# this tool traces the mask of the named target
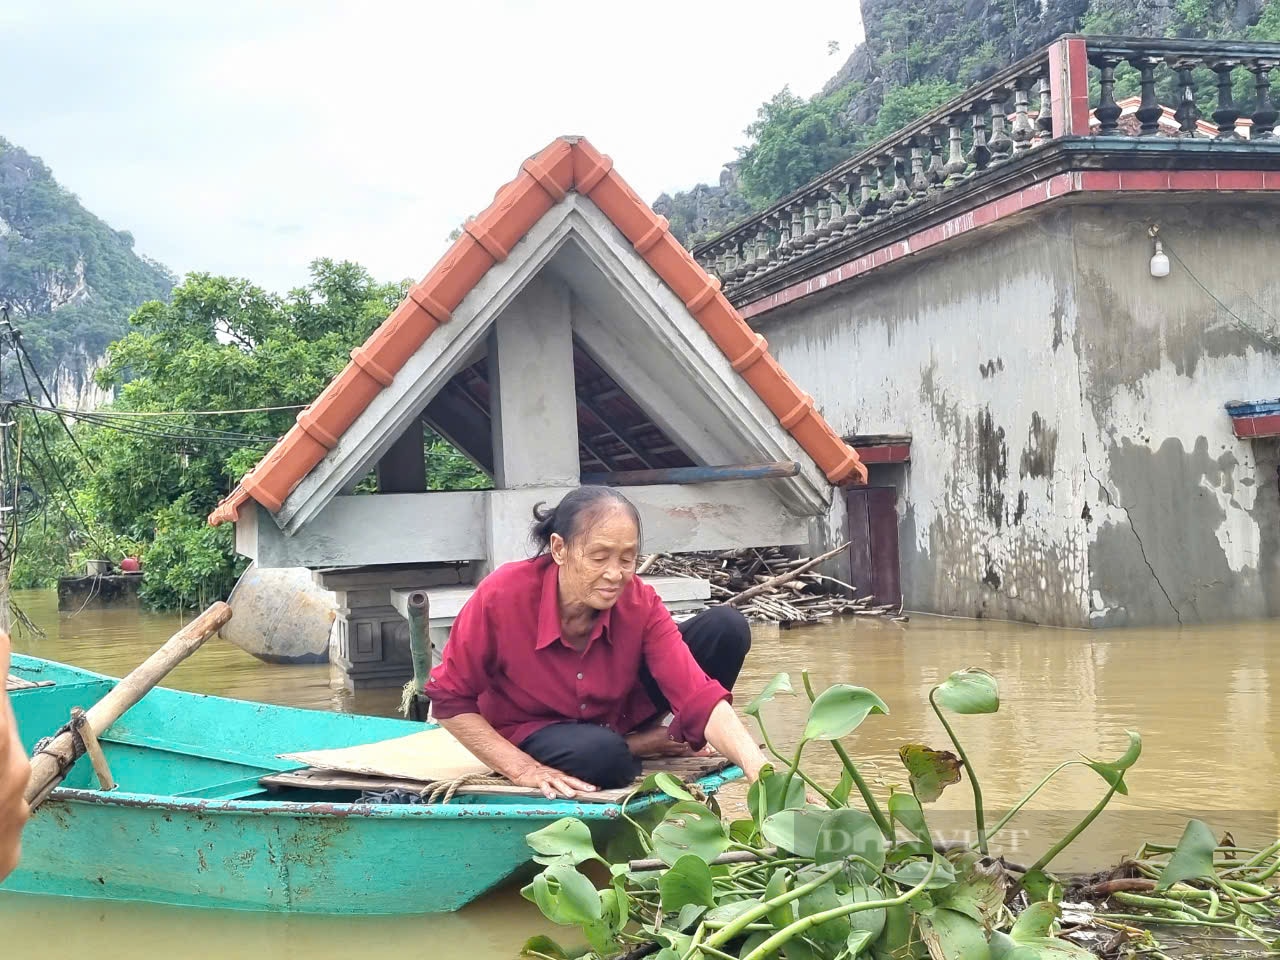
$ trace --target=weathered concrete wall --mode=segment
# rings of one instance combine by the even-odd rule
[[[1280,614],[1280,504],[1276,492],[1276,441],[1240,441],[1233,437],[1224,402],[1280,396],[1280,277],[1276,270],[1275,220],[1280,202],[1239,199],[1175,204],[1156,201],[1077,207],[1074,218],[1074,249],[1078,268],[1076,337],[1081,363],[1088,461],[1097,471],[1087,495],[1094,518],[1090,543],[1090,621],[1098,625],[1209,622]],[[1173,262],[1169,278],[1149,277],[1150,242],[1145,230],[1155,221]]]
[[[1280,395],[1280,330],[1274,316],[1280,300],[1273,239],[1261,222],[1277,213],[1256,203],[1175,205],[1153,198],[1103,206],[1067,206],[1009,223],[762,319],[761,328],[782,365],[814,396],[831,424],[842,434],[911,433],[913,458],[899,500],[903,587],[908,608],[955,615],[1006,618],[1079,626],[1220,620],[1280,613],[1280,507],[1277,503],[1275,444],[1235,441],[1223,402]],[[1150,278],[1148,224],[1155,221],[1171,247],[1244,324],[1211,298],[1176,261],[1170,278]]]

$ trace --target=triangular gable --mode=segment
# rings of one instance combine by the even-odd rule
[[[492,205],[465,225],[463,235],[368,340],[352,352],[352,361],[298,417],[296,424],[208,517],[212,524],[238,519],[241,508],[252,499],[274,515],[280,512],[292,493],[341,441],[345,433],[395,380],[397,374],[437,330],[449,323],[469,293],[536,227],[573,192],[589,199],[592,214],[597,210],[619,232],[718,347],[738,377],[745,381],[803,452],[832,484],[866,482],[866,471],[855,451],[840,439],[815,409],[813,400],[792,382],[768,351],[764,338],[752,330],[719,290],[719,281],[709,276],[670,233],[666,219],[652,212],[612,168],[612,161],[581,138],[559,138],[523,164],[519,175],[498,192]]]

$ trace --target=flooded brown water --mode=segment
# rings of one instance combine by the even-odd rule
[[[1131,789],[1053,865],[1063,870],[1100,868],[1131,852],[1146,838],[1175,842],[1188,816],[1198,815],[1244,844],[1277,836],[1280,725],[1275,684],[1280,683],[1280,621],[1181,630],[1069,631],[1012,624],[915,617],[907,625],[858,620],[788,631],[759,627],[737,694],[744,706],[776,671],[789,671],[799,692],[801,669],[809,668],[816,689],[838,681],[869,686],[891,706],[890,716],[873,716],[846,741],[850,751],[882,785],[905,782],[896,751],[906,741],[949,747],[925,700],[929,688],[956,668],[980,665],[1000,678],[1002,706],[995,716],[959,717],[953,723],[981,777],[987,810],[1002,811],[1059,761],[1079,753],[1110,760],[1125,750],[1127,729],[1142,732],[1145,753],[1127,778]],[[43,944],[43,956],[115,958],[264,956],[321,960],[373,952],[390,957],[435,956],[508,960],[533,932],[555,932],[509,888],[456,914],[407,918],[314,918],[217,912],[0,894],[0,928],[9,944]],[[214,641],[171,675],[166,685],[194,691],[327,710],[392,714],[399,694],[388,690],[352,696],[333,683],[328,667],[267,666],[221,641]],[[119,610],[59,616],[51,593],[21,595],[22,605],[49,635],[17,639],[16,649],[115,675],[128,671],[181,625],[176,617]],[[1014,860],[1034,859],[1102,795],[1096,775],[1076,768],[1060,779],[997,844]],[[804,722],[808,704],[802,695],[775,700],[764,715],[774,741],[789,750]],[[958,837],[973,805],[967,782],[950,788],[930,814],[936,830]],[[830,784],[839,776],[838,762],[823,744],[814,744],[806,768]],[[725,798],[726,807],[741,805],[740,789]]]

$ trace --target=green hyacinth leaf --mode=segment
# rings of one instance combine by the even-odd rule
[[[783,810],[802,808],[806,802],[805,783],[797,777],[788,777],[784,774],[775,773],[771,765],[766,764],[762,768],[756,781],[748,790],[748,809],[757,823],[762,825],[765,819]]]
[[[1155,889],[1161,892],[1182,881],[1212,876],[1214,872],[1213,859],[1217,841],[1209,827],[1200,820],[1190,819],[1187,824],[1183,834],[1158,880]]]
[[[841,901],[832,883],[826,883],[800,898],[797,903],[799,917],[803,918],[835,909],[841,906]],[[828,944],[842,943],[846,941],[851,929],[848,916],[839,916],[811,927],[806,935],[816,942]]]
[[[775,869],[768,882],[762,895],[762,900],[770,901],[786,893],[790,887],[790,873],[785,869]],[[791,901],[776,907],[767,914],[768,921],[777,929],[782,929],[791,923],[795,918],[794,905]]]
[[[535,851],[534,861],[545,864],[563,862],[575,865],[597,857],[589,829],[583,821],[566,817],[526,836],[526,842]]]
[[[889,874],[893,881],[900,886],[908,888],[915,887],[923,881],[929,870],[929,863],[922,860],[909,862],[894,870]],[[935,857],[936,864],[933,875],[925,886],[926,890],[940,889],[955,882],[955,876],[950,864],[940,857]]]
[[[851,929],[850,938],[860,931],[867,935],[867,944],[860,945],[859,950],[866,946],[880,936],[886,925],[886,909],[881,908],[857,911],[848,915]],[[846,903],[863,903],[886,899],[884,894],[877,886],[865,885],[853,885],[842,898]]]
[[[820,830],[831,811],[823,811],[808,809],[787,809],[774,814],[767,818],[762,825],[761,833],[766,841],[796,856],[814,859]]]
[[[864,811],[851,808],[844,808],[828,812],[819,829],[813,855],[816,863],[823,864],[838,861],[851,856],[858,856],[870,862],[872,875],[864,877],[869,883],[884,866],[886,853],[883,835],[874,819]],[[857,867],[868,870],[864,864],[858,863]]]
[[[660,878],[659,885],[663,912],[680,912],[687,904],[709,908],[715,905],[715,899],[711,872],[707,863],[696,855],[686,854],[678,859]]]
[[[1124,774],[1140,757],[1142,749],[1141,735],[1133,731],[1126,731],[1129,741],[1129,746],[1123,755],[1115,761],[1106,762],[1092,760],[1086,756],[1084,759],[1088,766],[1100,775],[1118,794],[1127,795],[1128,789],[1124,779]]]
[[[569,955],[561,946],[549,937],[541,934],[528,939],[521,948],[519,957],[531,960],[569,960]]]
[[[911,794],[893,790],[888,801],[890,818],[903,826],[920,841],[932,844],[931,834],[926,823],[920,802]]]
[[[720,818],[701,803],[683,801],[675,804],[669,809],[664,819],[652,832],[653,852],[671,867],[683,856],[691,854],[708,863],[727,848],[729,841]]]
[[[695,801],[694,796],[687,790],[682,782],[672,774],[668,772],[660,772],[654,777],[655,787],[667,796],[679,801]]]
[[[920,933],[932,960],[990,960],[990,951],[985,933],[979,923],[970,917],[949,909],[937,908],[919,916]]]
[[[788,673],[783,672],[775,675],[766,685],[759,695],[744,708],[744,713],[759,718],[760,711],[764,704],[771,701],[779,694],[790,694],[794,693]]]
[[[536,904],[545,917],[555,923],[567,925],[581,925],[599,921],[602,916],[602,906],[599,893],[591,882],[568,863],[557,863],[548,867],[521,891],[522,895]]]
[[[1061,908],[1056,902],[1042,901],[1030,905],[1019,915],[1012,928],[1010,935],[1014,941],[1021,942],[1046,938],[1051,935],[1053,927],[1061,914]]]
[[[998,685],[995,676],[979,668],[970,667],[953,673],[934,690],[933,696],[937,703],[954,713],[965,715],[970,714],[988,714],[997,712],[999,707]]]
[[[829,688],[817,697],[811,706],[809,717],[802,736],[806,740],[823,740],[828,741],[840,739],[855,729],[872,713],[888,714],[888,707],[875,693],[865,688],[846,684],[838,684]]]

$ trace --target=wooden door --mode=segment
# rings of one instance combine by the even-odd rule
[[[901,591],[897,515],[896,510],[897,490],[893,487],[860,487],[847,492],[848,534],[853,584],[859,596],[873,596],[878,603],[898,605],[902,599]]]

